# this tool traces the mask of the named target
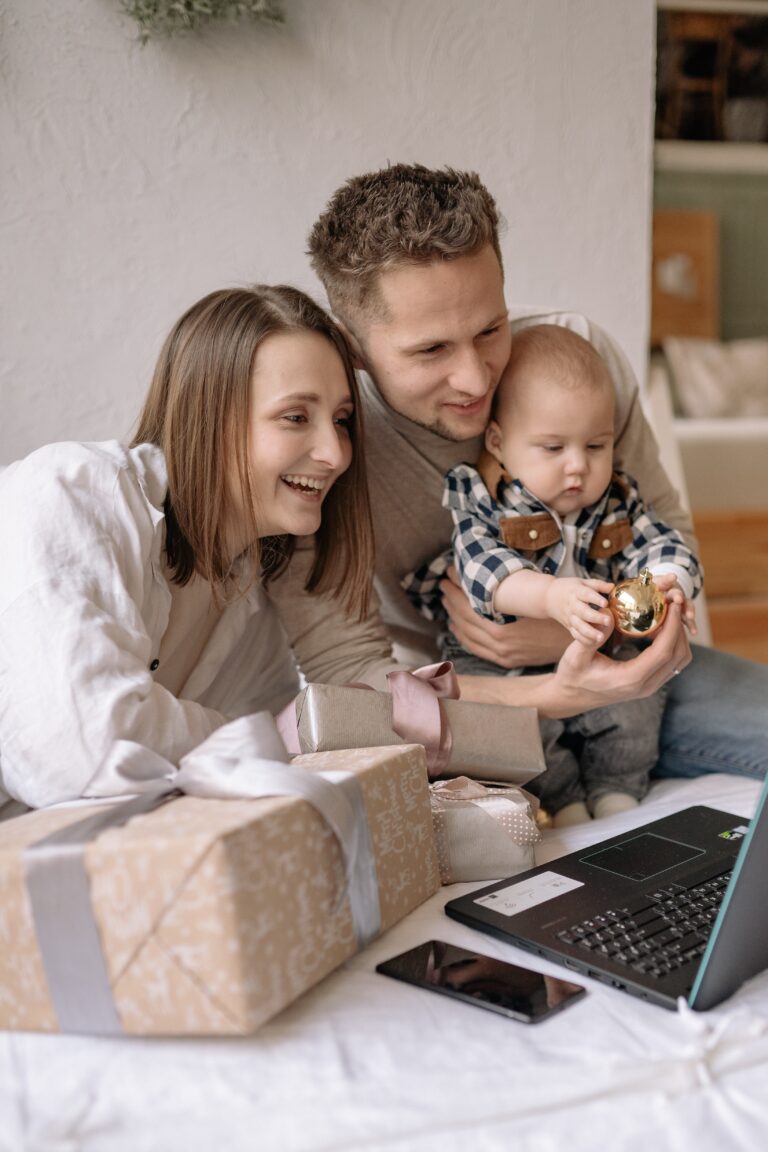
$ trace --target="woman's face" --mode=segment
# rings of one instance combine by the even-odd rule
[[[342,360],[330,340],[309,330],[271,335],[258,347],[250,389],[248,451],[260,536],[287,534],[306,535],[316,532],[320,525],[322,505],[333,483],[350,465],[352,454],[349,426],[354,411],[353,400]]]

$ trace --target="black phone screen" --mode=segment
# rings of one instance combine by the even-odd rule
[[[377,966],[377,972],[465,1001],[527,1023],[538,1022],[584,996],[586,990],[581,986],[559,978],[546,975],[440,941],[428,941]]]

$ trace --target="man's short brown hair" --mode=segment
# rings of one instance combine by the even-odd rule
[[[494,199],[474,172],[460,172],[449,168],[434,171],[420,165],[398,164],[350,179],[335,193],[310,232],[308,253],[312,266],[325,287],[333,311],[353,331],[359,318],[381,317],[383,309],[377,281],[381,271],[406,263],[426,263],[473,254],[490,244],[502,264],[498,237],[500,218]]]

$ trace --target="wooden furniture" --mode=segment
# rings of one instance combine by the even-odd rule
[[[694,522],[700,546],[700,556],[704,566],[708,611],[713,645],[718,648],[768,665],[768,510],[754,509],[735,510],[694,511]]]
[[[715,213],[702,211],[655,211],[653,219],[652,298],[651,305],[651,347],[658,347],[666,336],[685,336],[715,339],[720,338],[719,223]]]
[[[732,32],[739,19],[712,12],[667,12],[667,32],[672,48],[666,129],[674,139],[680,136],[686,113],[694,102],[704,107],[711,120],[713,139],[724,140],[724,108],[728,71],[732,47]]]
[[[667,361],[656,354],[650,376],[652,398],[656,395],[657,419],[665,424],[662,443],[671,423],[677,463],[683,467],[680,475],[671,475],[682,494],[687,490],[705,573],[704,635],[717,648],[768,664],[768,464],[768,420],[688,419],[673,416],[670,398],[673,390]],[[720,339],[719,260],[718,218],[713,212],[656,211],[653,221],[652,345],[658,347],[667,336]],[[658,407],[658,394],[666,394],[664,406]],[[673,266],[665,272],[665,261]]]

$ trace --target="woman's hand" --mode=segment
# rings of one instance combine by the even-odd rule
[[[473,610],[464,592],[459,585],[456,570],[451,568],[440,586],[451,629],[461,645],[472,654],[509,669],[530,666],[539,666],[556,663],[563,653],[569,641],[568,633],[555,621],[522,619],[510,624],[498,624],[479,615]]]

